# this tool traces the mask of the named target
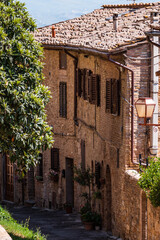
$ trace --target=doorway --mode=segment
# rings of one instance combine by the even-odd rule
[[[35,198],[35,188],[34,173],[34,168],[32,165],[30,169],[28,172],[28,199],[30,200],[34,200]]]
[[[71,158],[66,158],[66,175],[65,173],[66,177],[66,203],[70,203],[72,206],[73,208],[74,206],[74,188],[73,173],[73,159]]]

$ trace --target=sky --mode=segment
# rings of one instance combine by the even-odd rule
[[[100,8],[104,4],[128,4],[133,2],[134,1],[124,0],[72,0],[20,0],[21,2],[25,2],[28,10],[31,16],[35,19],[36,19],[37,26],[40,27],[48,25],[62,21],[74,18],[90,12],[94,10],[95,9]],[[137,3],[144,2],[156,2],[159,0],[148,1],[150,0],[138,0],[136,1]]]

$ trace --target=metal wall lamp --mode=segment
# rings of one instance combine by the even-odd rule
[[[153,99],[148,97],[142,97],[144,98],[139,98],[135,103],[135,105],[138,117],[140,118],[144,118],[144,123],[141,124],[141,123],[138,125],[147,126],[160,126],[160,124],[157,124],[147,123],[147,118],[152,118],[154,110],[155,110],[155,105],[156,105]]]

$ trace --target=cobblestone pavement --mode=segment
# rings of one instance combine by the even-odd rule
[[[14,207],[9,210],[12,214],[13,217],[20,222],[30,218],[29,223],[29,227],[32,229],[36,230],[36,228],[39,228],[41,232],[47,236],[47,240],[101,240],[105,240],[109,239],[107,233],[103,231],[94,231],[96,230],[90,231],[86,231],[83,226],[80,219],[79,215],[75,213],[70,214],[66,214],[65,211],[61,210],[61,211],[57,210],[53,211],[53,210],[25,207]]]

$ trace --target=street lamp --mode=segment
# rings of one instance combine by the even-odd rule
[[[155,105],[156,105],[153,99],[148,97],[142,97],[144,98],[140,98],[136,101],[135,105],[137,113],[139,118],[144,118],[144,122],[143,124],[139,124],[139,125],[148,126],[159,126],[159,124],[154,124],[148,123],[146,122],[147,118],[152,118],[154,110],[155,110]]]

